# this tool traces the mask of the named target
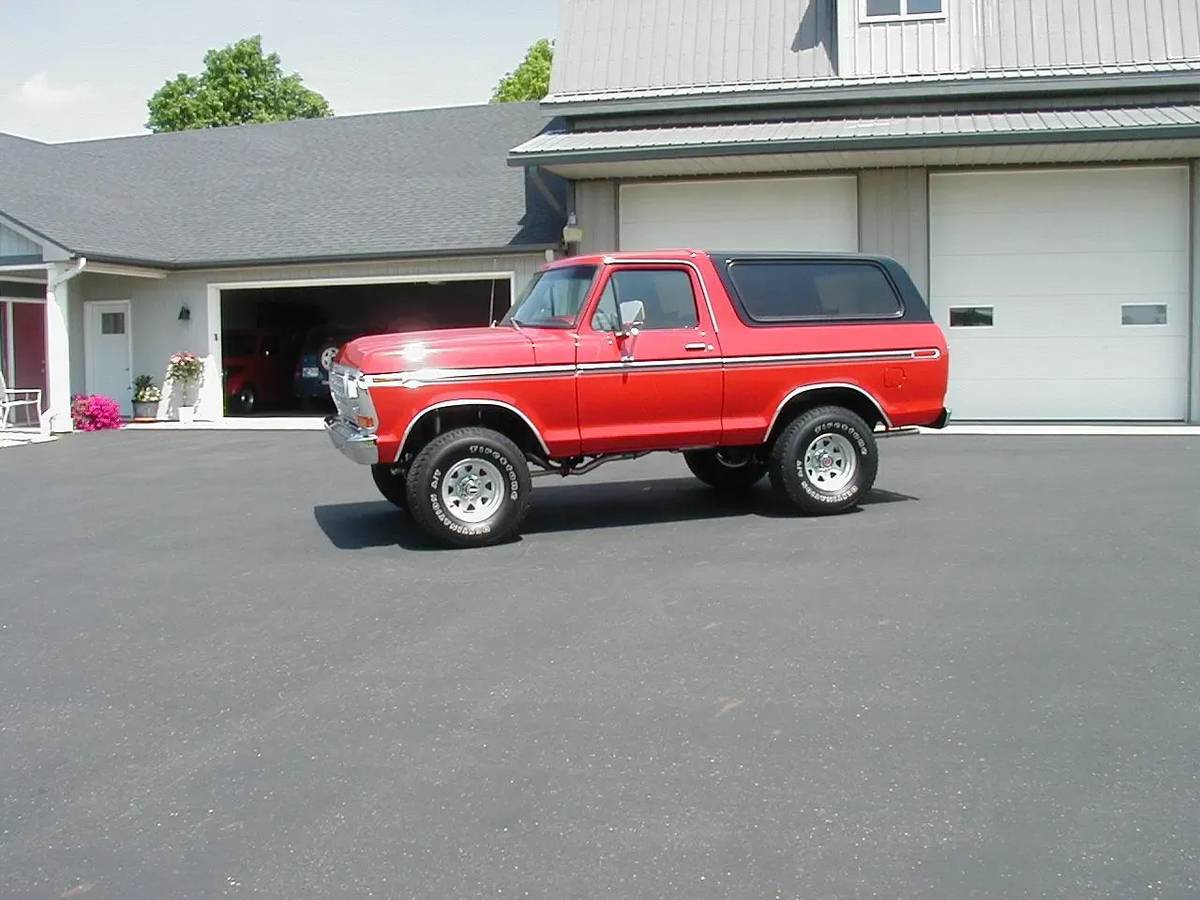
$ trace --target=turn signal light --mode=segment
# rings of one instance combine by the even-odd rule
[[[356,422],[359,427],[365,429],[373,429],[376,425],[375,421],[372,417],[359,415],[361,416],[356,416]]]

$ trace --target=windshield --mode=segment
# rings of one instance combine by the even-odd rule
[[[544,270],[536,275],[517,302],[501,321],[505,324],[514,323],[520,326],[559,328],[570,328],[575,324],[597,271],[597,266],[579,265]]]

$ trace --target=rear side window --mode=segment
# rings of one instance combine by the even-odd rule
[[[806,261],[802,260],[740,260],[729,263],[728,274],[744,312],[752,321],[765,324],[827,320],[899,318],[904,312],[899,296],[883,269],[869,262]]]

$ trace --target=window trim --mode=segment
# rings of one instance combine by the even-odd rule
[[[908,6],[909,0],[901,0],[901,12],[897,14],[871,16],[867,14],[867,0],[858,0],[859,24],[866,25],[902,22],[941,21],[947,19],[947,8],[949,0],[941,0],[942,11],[935,13],[908,13]]]
[[[973,304],[955,304],[947,307],[947,328],[980,330],[981,329],[993,329],[996,327],[995,322],[995,304],[981,303],[975,303]],[[986,325],[955,325],[952,321],[952,313],[956,310],[965,310],[969,310],[986,309],[991,311],[991,323]]]
[[[738,258],[733,256],[722,266],[724,278],[736,313],[745,326],[759,328],[796,327],[819,327],[834,324],[877,324],[906,319],[908,310],[903,292],[894,280],[886,267],[874,259],[851,258],[841,259],[836,257],[807,259],[790,257],[755,256]],[[891,315],[827,316],[787,318],[766,320],[756,319],[745,305],[733,276],[733,269],[739,265],[751,265],[777,263],[814,266],[823,265],[852,265],[872,267],[879,271],[892,291],[897,303],[897,311]]]
[[[704,313],[710,309],[705,294],[705,304],[702,311],[701,298],[697,291],[698,284],[703,291],[703,281],[694,267],[683,261],[667,261],[655,262],[636,260],[617,260],[612,263],[606,264],[604,276],[593,285],[594,296],[586,306],[586,316],[580,323],[580,332],[585,324],[588,332],[595,334],[609,334],[613,332],[594,329],[593,322],[601,301],[609,284],[616,275],[623,271],[675,271],[683,274],[687,277],[695,308],[697,321],[695,325],[668,329],[650,328],[641,330],[650,333],[672,331],[701,331],[704,327]]]
[[[1121,317],[1120,328],[1161,328],[1168,327],[1170,323],[1170,303],[1145,302],[1120,303],[1120,311]],[[1126,307],[1149,307],[1162,308],[1164,312],[1163,321],[1138,323],[1125,321],[1125,311]]]

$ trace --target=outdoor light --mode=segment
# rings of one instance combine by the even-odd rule
[[[191,316],[190,309],[185,302],[180,309],[177,317],[179,321],[190,321]]]

